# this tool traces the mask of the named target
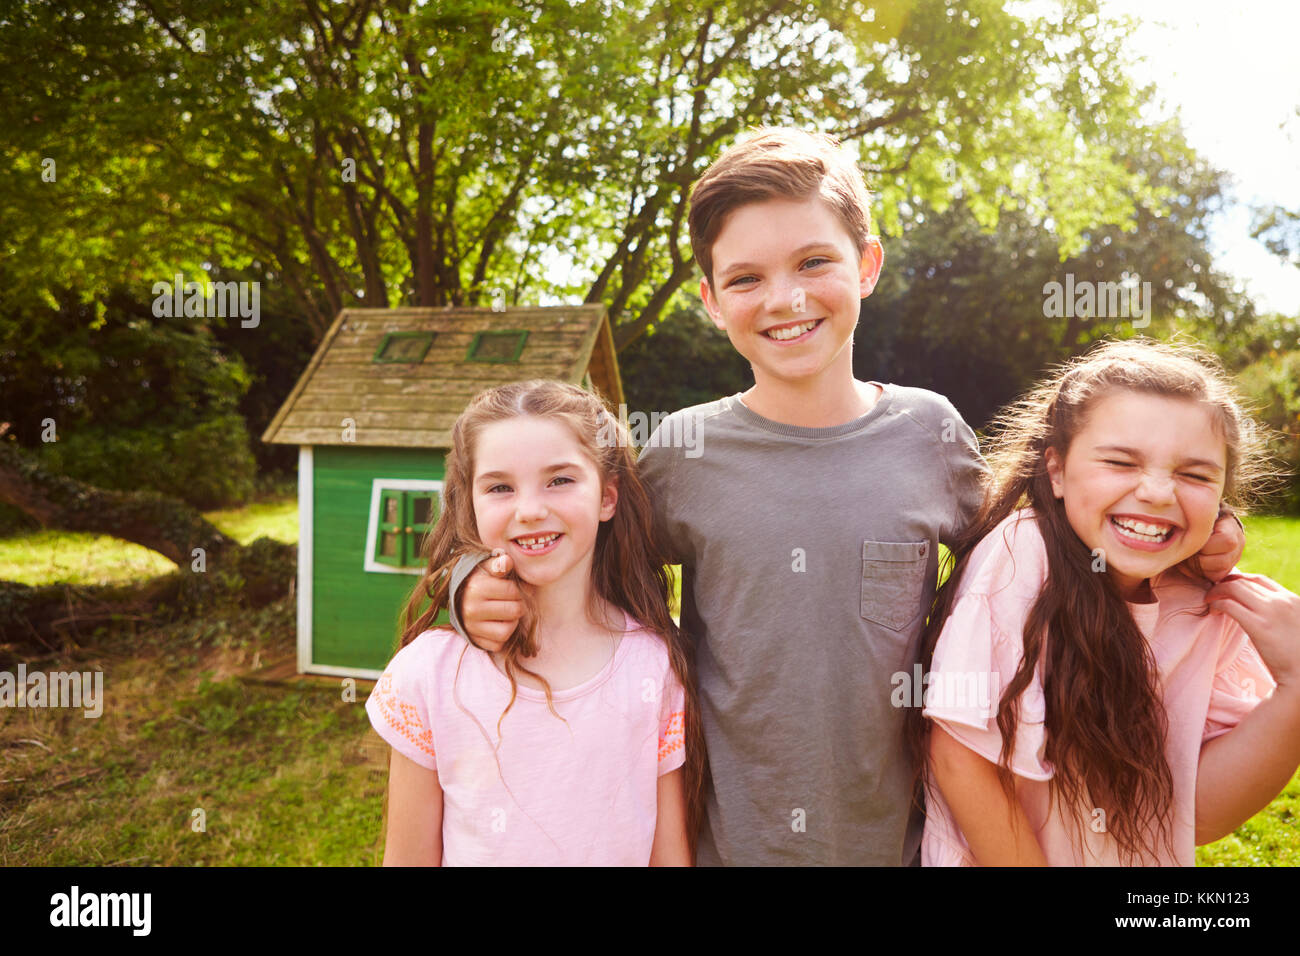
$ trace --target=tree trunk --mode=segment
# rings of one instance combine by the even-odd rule
[[[0,436],[0,500],[23,511],[47,527],[108,535],[148,547],[178,564],[178,571],[134,585],[85,587],[63,584],[35,587],[0,580],[0,642],[36,650],[58,648],[70,637],[84,644],[86,636],[80,628],[126,618],[157,623],[201,608],[217,597],[237,594],[241,602],[257,608],[286,595],[296,570],[296,547],[263,538],[244,548],[218,530],[189,505],[154,492],[121,492],[102,489],[47,471],[36,458]]]
[[[187,615],[198,615],[218,602],[233,599],[247,607],[260,608],[287,595],[296,572],[296,546],[262,538],[248,546],[231,548],[207,566],[206,573],[197,573],[188,565],[170,574],[130,585],[86,586],[59,584],[36,587],[0,580],[0,669],[9,665],[13,650],[23,653],[57,651],[70,640],[84,646],[90,644],[96,627],[126,620],[157,626]]]
[[[101,489],[67,477],[50,473],[34,456],[25,453],[13,442],[0,439],[0,501],[14,506],[46,526],[64,530],[104,534],[136,543],[160,553],[179,566],[188,567],[196,557],[194,549],[203,548],[205,560],[236,544],[188,505],[155,492],[123,492]]]

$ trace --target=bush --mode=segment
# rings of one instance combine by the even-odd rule
[[[255,463],[240,403],[250,386],[250,375],[242,359],[222,352],[206,323],[181,317],[155,318],[149,307],[124,291],[110,295],[104,303],[85,303],[69,291],[51,308],[40,303],[15,303],[0,319],[0,409],[19,445],[37,455],[49,469],[109,490],[155,490],[205,509],[243,502],[254,489]],[[57,441],[47,441],[51,424]]]
[[[185,501],[199,509],[210,509],[239,503],[249,499],[255,487],[256,467],[244,421],[237,413],[229,412],[215,419],[186,427],[115,428],[110,432],[93,426],[77,430],[37,449],[44,465],[54,471],[102,488],[122,490],[152,490]]]
[[[627,346],[617,357],[629,411],[670,412],[715,400],[747,389],[754,384],[748,361],[734,349],[725,333],[719,330],[699,311],[681,307],[671,312],[650,330]]]
[[[1240,390],[1254,408],[1257,417],[1274,430],[1272,449],[1290,473],[1285,492],[1276,504],[1289,513],[1300,513],[1300,351],[1269,351],[1236,374]]]
[[[0,538],[10,537],[36,530],[40,527],[39,523],[25,513],[3,502],[0,502]]]

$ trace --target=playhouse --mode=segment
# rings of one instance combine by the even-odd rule
[[[594,388],[616,406],[625,402],[605,306],[594,304],[572,307],[518,308],[499,311],[466,308],[352,309],[341,311],[261,440],[299,446],[298,492],[300,529],[297,586],[297,655],[299,672],[377,678],[395,650],[401,613],[425,565],[421,557],[423,537],[436,521],[452,424],[471,398],[484,388],[517,380],[550,378]]]

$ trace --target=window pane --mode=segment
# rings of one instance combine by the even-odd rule
[[[432,516],[432,501],[431,497],[418,497],[413,500],[413,524],[429,524]]]
[[[526,331],[486,332],[479,336],[468,357],[472,360],[483,361],[515,361],[527,335]]]
[[[384,556],[396,557],[398,553],[398,534],[393,532],[384,532],[382,536],[380,553]]]
[[[383,521],[388,524],[395,524],[399,522],[398,511],[398,501],[396,497],[390,497],[385,500],[385,507]]]
[[[430,344],[433,337],[432,333],[397,336],[388,339],[376,360],[399,362],[418,362],[422,359]]]

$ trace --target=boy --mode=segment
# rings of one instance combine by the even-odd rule
[[[697,643],[697,676],[712,780],[697,855],[699,864],[902,865],[917,861],[922,819],[912,800],[914,771],[903,740],[903,710],[893,704],[899,679],[912,680],[919,634],[935,588],[938,542],[951,542],[979,507],[984,467],[974,434],[946,399],[930,391],[853,379],[852,340],[862,299],[873,291],[884,259],[881,244],[871,233],[869,198],[860,173],[831,137],[789,129],[766,129],[723,153],[693,189],[689,221],[692,249],[704,274],[700,292],[712,320],[753,367],[755,387],[742,394],[677,412],[652,435],[639,460],[666,542],[683,567],[682,627]],[[511,633],[520,612],[513,583],[491,576],[509,565],[508,556],[469,576],[461,595],[461,615],[474,642],[493,651]],[[680,435],[697,436],[689,448],[671,447]]]

